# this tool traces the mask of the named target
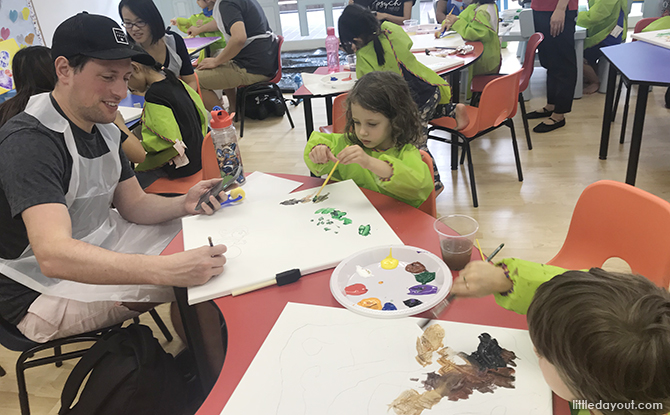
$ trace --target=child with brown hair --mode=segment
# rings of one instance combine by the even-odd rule
[[[433,186],[432,174],[422,160],[421,155],[415,144],[421,135],[421,126],[416,105],[412,99],[407,85],[401,76],[391,72],[371,72],[359,79],[347,97],[346,125],[344,134],[325,134],[313,131],[304,152],[304,158],[307,165],[314,174],[321,175],[329,173],[339,159],[338,165],[332,177],[337,180],[353,179],[357,185],[395,198],[416,207],[420,206],[430,194]]]
[[[580,401],[580,405],[599,405],[601,409],[590,409],[592,415],[661,415],[670,412],[670,293],[640,275],[613,273],[595,267],[588,271],[567,271],[562,268],[515,259],[506,259],[495,265],[480,261],[470,262],[454,282],[453,293],[463,297],[479,297],[494,294],[499,305],[527,316],[529,330],[545,380],[557,395],[568,401]],[[578,415],[588,415],[590,410],[582,410]]]

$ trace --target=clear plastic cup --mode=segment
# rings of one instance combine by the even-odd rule
[[[438,218],[434,223],[434,228],[439,237],[442,256],[444,261],[452,271],[457,271],[461,270],[470,262],[474,240],[479,227],[479,225],[475,219],[465,215],[449,215]]]
[[[355,73],[356,71],[356,55],[354,54],[350,54],[346,56],[347,62],[350,72]]]
[[[417,19],[409,19],[403,21],[403,24],[405,32],[409,35],[415,35],[417,34],[418,26],[419,23]]]

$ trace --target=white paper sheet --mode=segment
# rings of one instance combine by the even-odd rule
[[[435,39],[434,34],[425,34],[421,35],[409,36],[413,42],[411,49],[412,52],[425,51],[425,49],[436,48],[440,47],[445,48],[456,48],[465,44],[465,42],[462,37],[458,34],[449,35],[439,39]]]
[[[634,39],[642,41],[666,48],[670,49],[670,28],[662,30],[647,32],[636,33],[632,35]]]
[[[306,88],[314,95],[325,95],[346,92],[353,88],[354,82],[343,82],[340,84],[334,84],[335,88],[331,87],[334,85],[326,84],[322,80],[329,75],[325,75],[302,73],[303,82]],[[352,73],[352,78],[355,82],[356,77],[355,73]]]
[[[415,55],[418,61],[425,65],[427,67],[436,72],[442,71],[452,67],[458,66],[463,64],[463,59],[457,57],[445,56],[447,57],[442,57],[427,55],[424,53],[417,53]]]
[[[131,121],[133,121],[140,118],[142,112],[142,108],[119,106],[118,109],[121,114],[123,118],[125,123],[127,123]]]
[[[230,294],[234,290],[271,280],[279,273],[296,268],[300,269],[303,276],[318,271],[335,267],[341,260],[358,251],[379,245],[404,244],[352,180],[326,185],[321,195],[330,194],[328,199],[317,204],[307,203],[288,206],[280,205],[281,201],[315,194],[318,188],[310,189],[285,196],[278,196],[257,201],[247,200],[238,205],[227,207],[210,216],[193,216],[182,219],[185,250],[208,244],[208,235],[218,244],[223,243],[229,248],[226,254],[227,261],[223,273],[213,278],[206,284],[188,289],[189,303],[193,304]],[[321,208],[333,208],[345,213],[352,223],[344,225],[344,220],[332,219],[331,214],[314,214]],[[359,235],[360,225],[370,225],[371,231],[368,236]],[[321,216],[332,223],[318,224]]]
[[[416,338],[422,334],[415,318],[392,320],[373,319],[355,314],[345,309],[288,303],[222,412],[222,415],[254,414],[293,415],[393,415],[394,411],[387,406],[404,391],[412,388],[420,393],[425,392],[420,381],[426,379],[426,374],[441,368],[437,362],[424,368],[416,362]],[[453,402],[444,398],[431,409],[424,410],[421,415],[508,415],[513,414],[536,415],[552,415],[552,393],[544,381],[527,331],[487,326],[439,321],[446,333],[444,344],[458,351],[473,353],[479,344],[478,335],[487,332],[503,347],[517,354],[515,389],[496,388],[492,393],[483,394],[475,390],[468,399]]]
[[[257,171],[246,176],[246,181],[242,188],[245,192],[245,196],[248,200],[253,201],[287,195],[292,191],[301,186],[304,183],[283,178]]]

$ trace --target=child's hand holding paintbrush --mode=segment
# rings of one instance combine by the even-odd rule
[[[309,154],[310,161],[319,164],[323,164],[329,161],[334,161],[338,164],[346,165],[357,164],[363,168],[369,170],[381,178],[387,178],[391,176],[393,172],[392,167],[387,163],[368,155],[360,145],[350,145],[341,150],[335,157],[328,146],[324,145],[316,145]],[[336,167],[331,171],[331,175]]]
[[[485,260],[481,261],[472,261],[459,273],[459,277],[455,280],[452,289],[450,293],[460,297],[484,297],[496,293],[501,293],[509,291],[512,287],[512,282],[507,277],[503,268],[497,266],[490,262],[494,254]]]

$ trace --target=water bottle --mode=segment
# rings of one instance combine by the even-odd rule
[[[325,44],[327,57],[327,64],[329,73],[339,72],[339,40],[335,35],[335,31],[334,27],[327,27],[327,36],[325,40]]]
[[[224,188],[235,182],[240,185],[244,184],[246,180],[244,175],[242,162],[236,132],[232,118],[226,111],[216,105],[211,112],[212,118],[210,122],[211,129],[210,133],[215,149],[218,165],[220,170],[220,174],[223,179]]]

